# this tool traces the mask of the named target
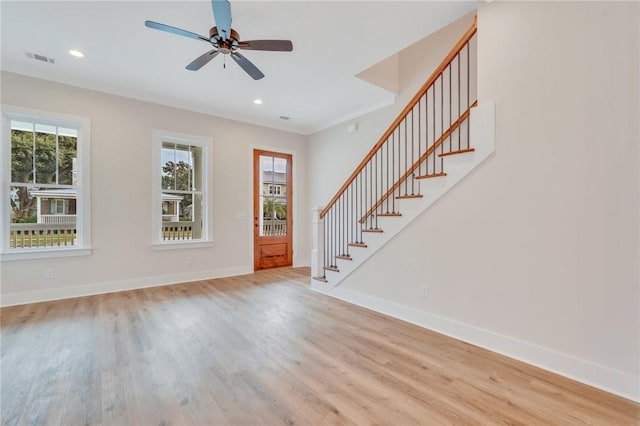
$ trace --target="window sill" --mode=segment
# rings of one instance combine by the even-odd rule
[[[0,261],[4,262],[11,261],[42,259],[53,258],[74,257],[91,255],[93,249],[87,248],[64,248],[62,249],[17,249],[10,251],[0,253]]]
[[[214,246],[213,241],[209,240],[210,241],[181,241],[161,243],[155,243],[151,244],[152,251],[175,250],[188,249],[205,248],[209,248]]]

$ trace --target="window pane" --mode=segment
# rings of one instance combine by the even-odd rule
[[[56,135],[54,134],[35,131],[35,151],[36,173],[36,183],[40,183],[47,184],[56,183]],[[35,126],[37,128],[43,126]]]
[[[34,132],[34,127],[33,123],[29,122],[24,122],[13,120],[11,122],[11,129],[14,130],[19,130],[26,131],[30,133]]]
[[[56,126],[47,125],[41,124],[35,124],[35,132],[38,133],[50,134],[54,135],[57,133],[56,130]]]
[[[202,164],[203,160],[202,153],[202,147],[192,146],[191,145],[190,150],[191,177],[191,190],[196,191],[203,191],[203,178],[202,173],[203,169]]]
[[[27,187],[11,187],[10,192],[11,216],[11,223],[36,223],[37,219],[37,199],[31,195]]]
[[[58,135],[61,136],[66,136],[76,138],[78,137],[78,131],[77,129],[73,129],[58,127]]]
[[[202,222],[203,210],[202,195],[196,193],[184,194],[162,193],[162,236],[163,240],[181,240],[202,239]]]
[[[176,153],[175,157],[176,161],[175,168],[175,189],[178,190],[187,191],[191,189],[190,186],[192,175],[191,161],[189,147],[188,145],[176,145]]]
[[[33,131],[28,131],[11,129],[11,178],[12,182],[21,183],[33,183]],[[15,122],[12,122],[12,128],[13,126]]]
[[[75,210],[75,200],[55,198],[57,190],[21,187],[10,187],[10,201],[11,213],[9,233],[9,247],[13,249],[20,249],[73,246],[77,244],[77,234]],[[73,211],[69,210],[73,202]]]
[[[274,177],[273,171],[274,169],[274,157],[268,156],[260,156],[261,172],[262,175],[261,178],[263,182],[263,192],[268,193],[268,186],[264,186],[274,182],[273,176]]]
[[[183,203],[184,196],[180,194],[162,193],[162,218],[163,222],[178,222],[180,219],[180,210],[183,206],[180,205]]]
[[[201,148],[193,146],[169,143],[165,142],[162,147],[161,154],[161,163],[162,189],[167,190],[190,191],[195,190],[200,192],[202,179],[200,174]]]
[[[69,136],[58,136],[58,184],[75,185],[77,184],[76,169],[77,147],[77,138]]]
[[[278,157],[274,158],[274,172],[280,176],[285,176],[287,172],[287,160],[283,158],[276,158]]]
[[[163,143],[163,146],[161,152],[161,163],[162,189],[165,190],[175,189],[175,145]]]

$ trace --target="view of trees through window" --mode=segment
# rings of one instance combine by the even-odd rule
[[[11,178],[12,186],[11,191],[12,223],[36,222],[37,212],[36,198],[31,196],[30,189],[74,187],[75,183],[75,160],[77,156],[77,130],[39,124],[11,121]]]
[[[77,241],[76,220],[77,188],[77,178],[76,165],[78,153],[78,130],[59,126],[33,122],[10,120],[11,181],[9,189],[10,217],[9,248],[24,248],[74,245]]]
[[[202,170],[201,166],[202,156],[202,149],[198,146],[168,142],[163,142],[161,152],[162,215],[163,233],[166,233],[170,223],[179,222],[191,222],[193,226],[189,227],[188,236],[181,236],[181,239],[198,239],[202,237],[202,215],[203,211],[202,198]]]

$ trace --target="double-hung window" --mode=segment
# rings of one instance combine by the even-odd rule
[[[154,131],[153,140],[153,162],[152,173],[153,193],[152,234],[154,247],[161,248],[198,245],[202,243],[210,244],[210,234],[207,203],[207,150],[209,143],[208,139],[195,136],[188,136],[159,131]]]
[[[38,112],[15,107],[2,106],[3,197],[4,201],[0,216],[2,220],[3,238],[1,248],[3,260],[54,256],[87,254],[90,247],[88,173],[89,151],[89,119],[63,116],[52,113]]]

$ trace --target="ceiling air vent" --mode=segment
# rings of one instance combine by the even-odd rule
[[[291,117],[283,115],[282,114],[279,118],[283,120],[290,120]]]
[[[55,60],[54,59],[43,55],[32,53],[27,53],[27,56],[32,59],[36,60],[53,64],[55,63]]]

